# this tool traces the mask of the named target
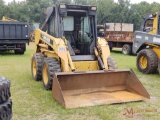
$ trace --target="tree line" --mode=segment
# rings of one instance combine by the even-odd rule
[[[4,0],[0,0],[0,17],[4,16],[9,17],[13,19],[21,21],[26,22],[26,21],[32,23],[34,22],[38,22],[42,24],[45,18],[44,11],[47,7],[57,3],[63,3],[85,5],[96,5],[97,7],[97,22],[98,24],[102,24],[108,22],[115,22],[122,23],[120,22],[129,23],[133,23],[134,25],[135,30],[138,30],[140,26],[142,18],[147,14],[154,13],[158,11],[160,11],[160,4],[155,2],[151,3],[151,4],[147,2],[141,2],[137,4],[131,4],[130,0],[118,0],[118,2],[114,2],[114,0],[73,0],[75,1],[69,0],[26,0],[19,2],[17,2],[14,0],[8,4],[7,3],[6,5]]]

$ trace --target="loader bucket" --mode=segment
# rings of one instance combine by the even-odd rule
[[[151,97],[133,72],[132,70],[117,70],[115,71],[92,71],[80,73],[76,73],[72,72],[68,73],[69,72],[55,73],[55,74],[54,80],[53,78],[52,91],[53,97],[66,108],[74,108],[79,107],[92,106],[106,104],[121,103],[133,101],[139,101],[143,100],[148,99]]]

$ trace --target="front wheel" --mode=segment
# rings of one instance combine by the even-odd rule
[[[43,84],[46,90],[51,90],[52,88],[52,82],[54,77],[54,73],[57,72],[61,72],[60,62],[55,58],[46,58],[43,63],[42,76],[42,78]]]
[[[139,71],[147,74],[154,73],[155,73],[158,67],[158,58],[156,54],[153,50],[149,49],[146,49],[142,50],[138,53],[136,63],[137,67]]]
[[[44,58],[44,55],[41,53],[37,53],[32,56],[31,64],[31,68],[32,78],[37,81],[42,80],[42,66]]]

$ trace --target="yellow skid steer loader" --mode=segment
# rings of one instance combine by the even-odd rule
[[[122,70],[116,69],[117,65],[114,59],[110,55],[109,47],[107,42],[101,38],[97,38],[96,17],[96,6],[79,5],[59,4],[54,5],[56,6],[49,7],[46,11],[47,17],[41,29],[37,29],[34,31],[35,41],[35,47],[31,62],[31,69],[33,78],[38,81],[42,79],[44,87],[48,90],[52,88],[53,97],[66,108],[71,108],[97,105],[106,104],[118,103],[143,100],[149,98],[149,94],[148,93],[135,75],[132,70]]]

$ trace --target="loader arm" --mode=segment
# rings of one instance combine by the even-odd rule
[[[35,47],[34,51],[35,53],[39,52],[44,53],[45,56],[50,57],[54,57],[60,60],[58,61],[61,61],[62,65],[62,69],[64,72],[73,71],[75,70],[73,63],[71,59],[70,54],[66,45],[68,43],[64,42],[67,41],[60,38],[56,38],[50,35],[45,32],[41,31],[40,29],[36,29],[34,33],[35,33]],[[68,65],[69,63],[70,67]],[[50,50],[51,49],[53,50]]]
[[[108,63],[106,62],[109,56],[110,56],[110,52],[109,48],[108,43],[104,38],[98,38],[97,43],[98,52],[102,60],[104,65],[104,69],[107,70],[108,70]]]

